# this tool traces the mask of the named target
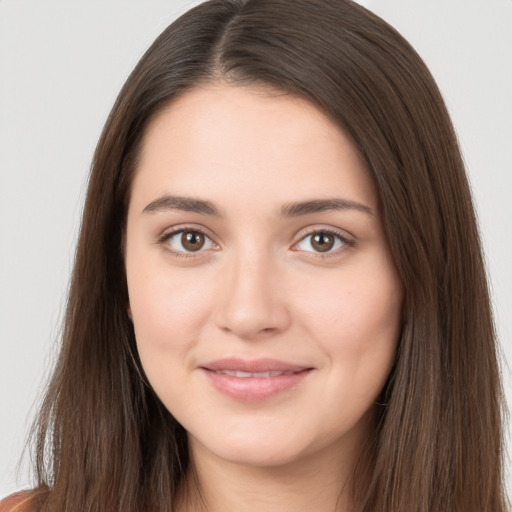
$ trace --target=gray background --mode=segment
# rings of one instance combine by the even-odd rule
[[[29,484],[27,464],[17,465],[35,408],[53,360],[60,327],[89,164],[104,121],[121,85],[147,46],[178,15],[197,3],[183,0],[112,0],[77,2],[46,0],[0,0],[0,498]],[[512,0],[360,0],[362,4],[384,17],[408,38],[428,64],[441,87],[458,132],[474,192],[490,274],[497,325],[505,357],[512,357]],[[504,363],[504,381],[509,403],[512,398],[511,373]]]

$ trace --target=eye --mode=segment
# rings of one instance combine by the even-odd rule
[[[304,237],[296,244],[296,249],[307,252],[324,253],[332,253],[342,248],[346,245],[352,245],[351,242],[339,234],[329,231],[323,230],[325,231],[317,231],[309,234]]]
[[[202,231],[190,229],[182,229],[182,230],[169,233],[162,237],[161,242],[167,247],[165,248],[178,255],[185,254],[196,253],[216,247],[211,239],[204,233]]]

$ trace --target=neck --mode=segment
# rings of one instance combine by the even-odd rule
[[[341,453],[330,448],[324,453],[315,453],[292,463],[275,466],[252,466],[230,462],[219,458],[207,451],[196,442],[191,441],[191,467],[183,483],[179,497],[177,511],[182,512],[224,512],[229,509],[239,512],[282,512],[289,509],[298,512],[351,512],[351,482],[358,453]]]

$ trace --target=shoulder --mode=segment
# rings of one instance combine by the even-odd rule
[[[33,501],[33,492],[29,491],[22,491],[9,496],[4,499],[0,502],[0,512],[35,512]]]

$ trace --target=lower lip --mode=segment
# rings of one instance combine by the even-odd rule
[[[216,372],[203,368],[202,369],[216,390],[234,399],[246,402],[252,402],[266,399],[295,388],[310,374],[312,370],[308,369],[290,374],[271,377],[265,377],[261,378],[249,377],[242,378]]]

